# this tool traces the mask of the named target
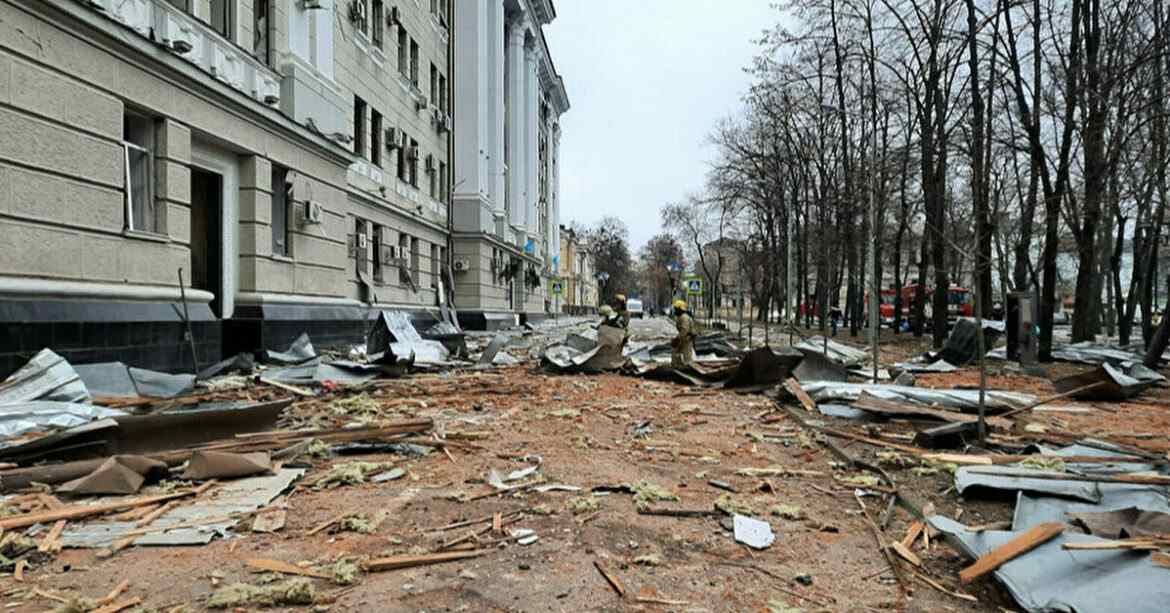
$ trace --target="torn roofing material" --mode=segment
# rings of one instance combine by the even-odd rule
[[[825,382],[802,383],[802,387],[815,401],[856,401],[864,392],[885,400],[899,400],[930,405],[935,404],[962,410],[977,411],[979,404],[979,390],[933,389],[892,385]],[[986,407],[995,410],[1008,410],[1028,405],[1036,400],[1033,395],[995,390],[988,390],[985,396]]]
[[[53,401],[67,403],[81,403],[90,400],[91,396],[86,386],[76,371],[65,358],[48,349],[42,349],[26,364],[0,383],[0,405],[37,400]]]
[[[849,367],[858,365],[869,359],[869,353],[864,349],[819,336],[814,336],[792,346],[799,350],[820,353],[834,362]]]
[[[79,365],[74,368],[94,397],[142,397],[171,398],[188,393],[194,389],[195,375],[171,374],[131,367],[121,362],[100,363]]]
[[[826,357],[820,352],[797,346],[796,349],[800,351],[803,357],[793,371],[793,375],[800,383],[809,383],[818,381],[825,382],[847,382],[849,377],[846,367],[833,361]]]
[[[70,428],[82,426],[96,420],[123,416],[127,414],[119,410],[85,404],[51,401],[29,401],[14,404],[0,405],[0,439],[12,438],[26,433],[51,428]],[[0,450],[0,455],[8,450]]]
[[[293,342],[286,351],[279,351],[269,350],[265,351],[265,361],[278,364],[299,364],[318,356],[307,333],[302,333]]]
[[[1131,369],[1137,377],[1129,375],[1122,367],[1105,363],[1092,370],[1072,375],[1053,381],[1054,389],[1059,393],[1067,393],[1094,384],[1099,384],[1072,397],[1078,399],[1119,401],[1134,397],[1165,378],[1143,366],[1139,369]]]
[[[1135,555],[1129,551],[1091,550],[1066,551],[1061,547],[1067,543],[1101,543],[1104,539],[1067,532],[998,567],[993,573],[1023,608],[1030,612],[1092,613],[1163,613],[1170,598],[1170,583],[1167,579],[1166,569],[1155,566],[1147,555]],[[942,516],[927,518],[930,525],[944,534],[949,542],[970,558],[978,558],[1018,536],[1020,532],[994,531],[971,532],[966,526]]]
[[[1167,501],[1164,489],[1155,487],[1126,484],[1100,484],[1100,497],[1097,502],[1083,502],[1052,496],[1039,495],[1021,491],[1017,499],[1012,521],[1012,529],[1023,530],[1042,523],[1057,521],[1068,521],[1068,514],[1106,512],[1130,508],[1151,512],[1170,513],[1170,505]]]
[[[449,359],[449,352],[439,341],[424,340],[412,323],[408,314],[400,311],[381,311],[367,336],[367,354],[371,362],[395,363],[405,358],[415,363],[430,364],[442,363]]]

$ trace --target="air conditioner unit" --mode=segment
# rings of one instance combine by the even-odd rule
[[[385,141],[387,149],[394,150],[400,146],[401,132],[398,128],[394,127],[385,129]]]
[[[319,224],[322,222],[323,214],[323,206],[318,202],[310,201],[306,203],[304,220],[306,224]]]
[[[435,158],[433,154],[427,154],[425,161],[425,168],[428,173],[433,173],[436,169],[436,165]]]
[[[470,268],[470,261],[467,259],[455,259],[453,263],[453,267],[455,272],[467,272]]]
[[[162,44],[178,54],[188,54],[193,48],[194,33],[179,20],[165,11],[156,12],[155,35]]]

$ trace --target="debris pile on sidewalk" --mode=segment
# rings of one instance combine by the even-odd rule
[[[1089,611],[1160,611],[1170,567],[1169,391],[1161,373],[1129,361],[1055,367],[1051,380],[993,367],[981,393],[978,371],[962,361],[889,359],[896,381],[872,381],[869,351],[842,341],[813,336],[785,347],[750,346],[724,332],[700,336],[693,366],[672,368],[663,321],[631,324],[630,333],[577,318],[490,333],[461,333],[442,327],[421,335],[403,315],[376,317],[367,345],[334,352],[303,336],[286,348],[232,357],[197,376],[154,373],[118,363],[73,366],[46,348],[0,387],[0,571],[13,576],[4,601],[27,610],[69,605],[84,610],[291,607],[376,608],[389,598],[412,610],[525,608],[580,610],[645,606],[700,610],[1005,609]]]

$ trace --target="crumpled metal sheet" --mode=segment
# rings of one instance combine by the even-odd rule
[[[948,336],[942,349],[938,352],[937,356],[948,363],[962,365],[975,361],[978,357],[978,349],[980,329],[976,321],[970,318],[960,318],[955,323]],[[1003,322],[995,322],[999,325],[988,325],[990,321],[985,321],[982,330],[984,347],[994,346],[995,342],[1004,329]]]
[[[894,364],[893,368],[904,372],[917,373],[949,373],[957,371],[957,367],[949,363],[943,359],[939,359],[929,363],[921,362],[903,362]]]
[[[0,405],[0,438],[7,439],[29,432],[54,428],[71,428],[87,424],[92,421],[109,417],[126,416],[125,412],[119,410],[85,404],[51,401],[29,401],[12,404]]]
[[[304,474],[305,470],[285,468],[273,475],[247,478],[226,482],[214,489],[207,497],[190,504],[182,504],[159,517],[151,524],[151,528],[162,528],[169,525],[210,520],[225,516],[253,511],[268,504]],[[77,548],[104,548],[121,538],[126,533],[140,528],[133,522],[71,522],[61,536],[61,546]],[[133,545],[203,545],[209,543],[216,534],[223,534],[238,521],[229,519],[198,526],[148,534],[135,539]]]
[[[1076,394],[1073,398],[1082,399],[1119,401],[1134,397],[1164,378],[1143,366],[1139,369],[1130,367],[1118,366],[1106,362],[1092,370],[1072,375],[1053,381],[1053,386],[1058,393],[1066,393],[1091,384],[1104,383],[1096,388]],[[1133,372],[1137,377],[1130,375],[1127,370]]]
[[[1132,508],[1153,512],[1170,513],[1170,507],[1163,489],[1154,487],[1130,484],[1108,484],[1101,484],[1100,492],[1101,496],[1097,502],[1081,502],[1053,496],[1036,495],[1020,491],[1013,516],[1012,525],[1013,530],[1024,530],[1039,524],[1049,522],[1068,522],[1067,513],[1083,513],[1104,512]]]
[[[342,360],[323,362],[318,357],[303,364],[278,368],[273,368],[263,372],[262,379],[297,385],[319,384],[329,381],[344,385],[357,385],[377,378],[383,370],[382,365],[364,364]]]
[[[828,358],[819,350],[814,351],[806,348],[796,347],[804,357],[793,371],[793,375],[800,383],[823,382],[848,382],[849,373],[846,367]]]
[[[302,333],[293,342],[286,351],[278,351],[268,350],[265,352],[266,356],[266,361],[279,364],[300,364],[318,356],[307,333]]]
[[[1133,458],[1133,462],[1101,463],[1069,463],[1065,466],[1069,471],[1085,474],[1114,474],[1137,473],[1156,470],[1156,466],[1145,461],[1141,458],[1128,453],[1123,449],[1102,441],[1098,441],[1091,439],[1085,439],[1083,444],[1077,443],[1061,448],[1051,448],[1041,445],[1032,445],[1030,449],[1043,453],[1061,456],[1127,457]]]
[[[87,387],[71,364],[64,358],[49,349],[42,349],[26,364],[0,383],[0,405],[18,403],[35,400],[55,401],[66,403],[79,403],[89,401],[91,397]]]
[[[381,311],[376,321],[367,336],[367,352],[372,362],[398,361],[403,358],[411,358],[411,362],[421,364],[434,364],[445,363],[451,355],[441,342],[423,339],[411,321],[407,313],[399,311]]]
[[[1104,541],[1097,537],[1066,532],[999,567],[993,574],[1026,611],[1044,613],[1163,613],[1170,598],[1170,586],[1166,569],[1155,566],[1147,555],[1136,555],[1127,551],[1093,550],[1066,551],[1061,548],[1066,543],[1094,543]],[[936,515],[927,519],[930,525],[944,534],[948,542],[971,558],[977,558],[1018,536],[1019,532],[997,531],[970,532],[966,527],[948,518]]]
[[[1059,496],[1097,504],[1103,499],[1102,488],[1113,484],[1053,479],[1029,478],[1029,475],[1042,474],[1051,474],[1051,471],[1035,470],[1024,467],[1007,465],[1001,466],[960,466],[955,474],[955,486],[960,495],[964,495],[969,488],[982,488],[1004,491],[1022,491]],[[994,475],[981,472],[986,470],[994,470]]]
[[[799,350],[824,354],[829,359],[839,364],[849,367],[858,365],[869,359],[869,355],[866,349],[857,347],[830,339],[827,340],[827,355],[826,351],[826,339],[821,336],[814,336],[792,346]]]
[[[838,400],[851,402],[857,400],[863,392],[888,400],[898,400],[928,404],[935,404],[967,411],[977,411],[979,404],[979,390],[933,389],[905,386],[859,383],[812,382],[802,384],[802,389],[818,402]],[[985,401],[987,408],[995,410],[1008,410],[1026,405],[1037,400],[1033,395],[995,390],[987,390]]]
[[[1123,539],[1137,537],[1170,534],[1170,513],[1149,511],[1131,507],[1103,512],[1084,512],[1068,514],[1069,520],[1076,525],[1084,527],[1090,534],[1108,539]]]
[[[161,398],[171,398],[191,392],[194,388],[195,376],[187,374],[171,374],[128,366],[121,362],[107,362],[101,363],[78,365],[75,369],[92,394],[97,397],[132,397],[139,396]]]

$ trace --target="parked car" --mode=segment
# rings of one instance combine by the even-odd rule
[[[637,318],[641,319],[644,318],[643,304],[641,300],[635,299],[627,299],[627,310],[631,318]]]

